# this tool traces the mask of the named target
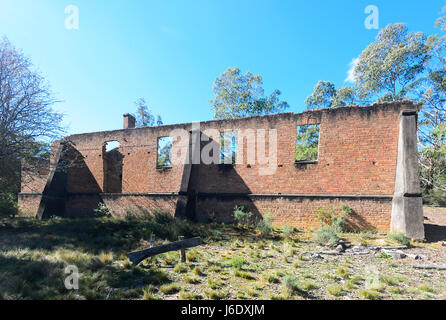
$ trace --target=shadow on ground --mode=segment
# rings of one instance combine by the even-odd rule
[[[446,241],[446,226],[433,224],[426,224],[424,225],[425,229],[425,237],[427,242],[433,242]]]

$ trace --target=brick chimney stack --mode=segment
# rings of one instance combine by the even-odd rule
[[[130,114],[127,113],[123,115],[124,123],[123,127],[124,129],[128,129],[135,128],[135,124],[136,120],[135,117]]]

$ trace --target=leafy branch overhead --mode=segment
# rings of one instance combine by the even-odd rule
[[[229,68],[214,81],[213,91],[215,95],[214,99],[210,101],[214,112],[214,119],[225,119],[276,113],[285,111],[289,106],[286,102],[280,100],[281,90],[274,90],[269,96],[265,97],[262,78],[260,75],[254,75],[248,71],[243,75],[238,67],[233,68]]]

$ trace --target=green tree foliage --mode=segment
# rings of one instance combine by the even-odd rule
[[[336,90],[335,85],[327,81],[321,81],[317,83],[311,95],[307,98],[306,103],[308,109],[314,109],[356,104],[370,104],[376,101],[396,101],[409,99],[415,102],[419,108],[418,128],[419,148],[419,160],[421,183],[424,199],[433,204],[446,204],[446,179],[445,160],[446,156],[445,143],[443,132],[446,119],[446,59],[445,36],[441,37],[435,35],[427,36],[420,32],[410,32],[404,23],[390,24],[380,31],[374,42],[367,46],[361,54],[354,70],[355,87],[343,87]],[[437,20],[437,26],[446,31],[445,15]],[[446,6],[442,11],[446,12]]]
[[[435,25],[440,28],[441,28],[442,31],[446,31],[446,15],[442,15],[444,16],[439,17],[436,21]],[[445,5],[442,9],[442,14],[446,14],[446,7]]]
[[[298,127],[297,139],[296,158],[297,161],[317,160],[318,158],[319,129],[319,125],[309,125],[303,126]]]
[[[161,167],[170,166],[171,166],[171,159],[172,143],[172,139],[169,137],[162,137],[164,138],[159,138],[158,143],[158,155],[157,166]]]
[[[279,99],[281,92],[275,89],[268,97],[265,97],[264,92],[262,78],[260,75],[254,75],[248,71],[243,75],[238,67],[234,68],[229,68],[216,79],[213,86],[213,91],[215,95],[214,99],[210,101],[214,112],[214,119],[225,119],[242,117],[269,114],[281,112],[290,107],[287,103]]]
[[[359,57],[359,61],[354,70],[357,88],[361,98],[367,98],[380,101],[395,101],[410,98],[412,92],[420,83],[426,64],[430,61],[431,43],[435,37],[426,37],[422,32],[409,32],[406,24],[399,23],[389,25],[380,31],[375,41],[366,47]]]
[[[306,99],[305,103],[308,109],[312,109],[327,108],[332,106],[332,100],[336,93],[335,85],[328,81],[318,81],[313,90],[312,94]]]
[[[325,108],[343,106],[349,105],[353,105],[357,103],[357,94],[355,88],[350,87],[346,86],[336,89],[335,85],[328,81],[318,81],[315,86],[311,95],[307,97],[305,102],[307,109],[311,110]]]
[[[155,117],[149,109],[146,102],[144,98],[140,98],[134,103],[137,107],[136,116],[135,115],[136,121],[136,127],[143,127],[158,126],[163,125],[163,122],[160,115],[156,116],[156,119]]]
[[[421,185],[424,199],[427,203],[437,205],[446,205],[446,103],[446,50],[445,37],[431,36],[431,59],[429,63],[426,67],[426,72],[422,83],[416,90],[416,98],[418,98],[421,112],[420,113],[418,125],[419,149],[419,161]],[[444,31],[444,23],[439,25]]]

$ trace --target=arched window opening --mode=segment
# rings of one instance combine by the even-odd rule
[[[110,141],[106,142],[103,148],[103,156],[104,180],[103,193],[122,193],[122,173],[123,157],[120,151],[120,143],[117,141]]]

